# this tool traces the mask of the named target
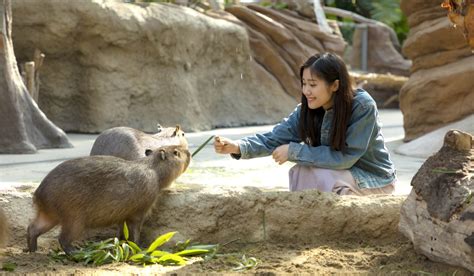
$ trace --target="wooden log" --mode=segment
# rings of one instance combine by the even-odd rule
[[[38,104],[39,94],[40,84],[39,75],[39,71],[41,68],[43,64],[45,56],[39,49],[35,49],[33,60],[35,65],[34,79],[35,87],[34,85],[35,93],[33,94],[33,98]]]
[[[25,69],[25,76],[26,80],[25,84],[28,91],[32,98],[37,102],[37,98],[35,88],[36,88],[35,81],[35,63],[31,61],[30,62],[26,62],[24,67]]]

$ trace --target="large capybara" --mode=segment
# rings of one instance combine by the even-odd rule
[[[134,161],[130,161],[111,156],[93,156],[78,158],[63,162],[51,171],[43,180],[35,192],[33,199],[37,209],[37,214],[34,220],[28,227],[27,243],[29,252],[34,252],[37,248],[37,237],[59,224],[62,226],[59,242],[65,252],[70,253],[74,248],[71,243],[79,238],[85,229],[115,225],[123,226],[124,221],[128,225],[130,233],[130,240],[138,242],[141,228],[144,219],[156,200],[159,191],[167,187],[186,170],[190,162],[190,152],[181,146],[165,146],[155,151],[147,157]]]
[[[109,155],[119,157],[126,160],[136,160],[145,157],[145,151],[149,149],[153,151],[163,146],[174,145],[180,145],[188,149],[188,143],[179,125],[178,124],[175,128],[169,127],[164,128],[158,125],[158,133],[154,134],[148,134],[136,129],[125,127],[117,127],[106,130],[99,135],[93,144],[90,155]]]
[[[8,228],[8,222],[5,214],[2,208],[0,206],[0,247],[4,246],[6,243],[8,236],[9,231]]]

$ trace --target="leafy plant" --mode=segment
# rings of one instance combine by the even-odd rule
[[[17,265],[15,263],[7,262],[5,263],[3,263],[2,268],[1,270],[5,271],[12,272],[16,269]]]
[[[209,255],[214,256],[218,248],[218,245],[203,245],[199,244],[191,245],[189,239],[184,243],[178,243],[173,252],[157,249],[169,241],[177,232],[169,232],[158,237],[145,249],[140,248],[137,244],[132,241],[128,240],[129,236],[128,226],[124,223],[123,231],[125,240],[120,240],[117,238],[111,238],[103,241],[95,242],[88,242],[70,255],[68,255],[59,249],[53,251],[49,254],[52,259],[63,262],[67,260],[77,262],[81,262],[85,264],[100,265],[117,262],[128,262],[143,265],[155,264],[168,265],[185,265],[186,261],[185,257],[194,256],[204,256]]]
[[[247,258],[245,255],[242,255],[241,259],[239,261],[235,262],[237,266],[232,269],[235,271],[241,271],[250,269],[256,267],[258,264],[259,263],[257,259],[254,257]]]
[[[399,42],[402,44],[408,33],[409,29],[406,16],[402,12],[400,6],[400,0],[326,0],[325,3],[327,5],[354,12],[368,18],[374,19],[384,23],[393,28],[397,35]]]

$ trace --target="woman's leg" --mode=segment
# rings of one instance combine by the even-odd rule
[[[289,187],[290,191],[298,191],[310,189],[316,189],[323,192],[333,192],[340,195],[357,195],[361,196],[375,194],[392,194],[394,190],[394,183],[388,185],[380,188],[363,189],[359,188],[349,170],[337,170],[323,169],[312,166],[294,165],[289,172]]]
[[[361,196],[379,194],[393,194],[393,193],[395,189],[395,182],[380,188],[367,188],[361,189],[358,187],[351,187],[346,193],[342,193],[342,195],[357,195]]]
[[[316,189],[323,192],[338,192],[334,190],[337,186],[340,191],[344,186],[356,185],[354,179],[349,170],[334,170],[319,168],[312,166],[294,165],[289,172],[289,187],[290,191],[298,191],[310,189]]]

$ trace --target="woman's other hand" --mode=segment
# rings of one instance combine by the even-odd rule
[[[239,146],[237,142],[224,137],[216,136],[214,140],[214,148],[216,153],[227,154],[240,154],[240,150]]]
[[[278,147],[273,151],[272,156],[275,161],[276,162],[281,165],[287,161],[288,161],[288,152],[289,146],[290,145],[286,144]]]

